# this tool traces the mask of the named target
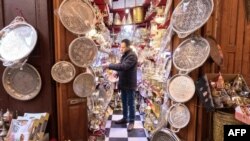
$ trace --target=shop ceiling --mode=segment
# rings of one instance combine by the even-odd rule
[[[99,7],[101,11],[109,11],[116,10],[120,9],[119,10],[136,7],[138,6],[142,6],[146,8],[148,8],[148,5],[149,7],[151,1],[155,5],[163,5],[165,4],[167,0],[98,0],[94,0],[94,3]]]

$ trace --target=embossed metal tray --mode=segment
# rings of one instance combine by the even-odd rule
[[[90,73],[82,73],[78,75],[75,79],[73,83],[73,89],[76,95],[80,97],[87,97],[91,95],[95,90],[96,86],[95,77]]]
[[[71,32],[77,34],[84,34],[91,30],[93,25],[95,25],[96,16],[93,8],[90,3],[86,1],[88,0],[64,0],[60,5],[58,13],[61,21],[65,28]]]
[[[61,83],[67,83],[74,79],[76,71],[74,66],[69,62],[65,61],[60,61],[53,65],[52,69],[51,70],[51,74],[53,79],[58,82]]]
[[[182,0],[182,2],[180,2],[174,10],[174,11],[171,18],[171,23],[175,32],[180,33],[189,33],[189,34],[195,31],[201,27],[206,23],[210,16],[213,10],[214,5],[213,0]]]
[[[165,128],[162,129],[154,133],[151,139],[151,141],[180,141],[180,140],[175,133],[171,132],[169,129]]]
[[[73,40],[69,46],[69,51],[68,49],[70,59],[76,66],[81,67],[86,67],[91,65],[94,61],[96,57],[98,50],[96,44],[91,39],[84,37],[80,37]]]
[[[25,21],[23,17],[16,17],[11,23],[0,31],[0,60],[2,60],[3,61],[5,66],[9,66],[19,62],[19,61],[24,59],[25,58],[31,53],[35,46],[37,41],[37,33],[33,26],[32,26]]]
[[[210,53],[210,46],[207,40],[201,37],[195,36],[196,37],[192,37],[182,42],[177,48],[174,52],[173,57],[173,63],[176,68],[181,71],[188,72],[189,72],[201,66],[205,62],[208,57]]]
[[[176,75],[174,75],[170,80],[168,84],[167,90],[168,90],[169,97],[174,101],[179,103],[183,103],[188,101],[193,97],[195,92],[195,88],[194,81],[188,75],[178,74]]]
[[[172,131],[175,132],[179,132],[180,129],[186,127],[188,124],[190,120],[190,112],[188,108],[183,104],[179,103],[172,105],[169,109],[168,121],[173,128]]]
[[[2,79],[2,81],[4,88],[9,95],[14,98],[18,100],[28,100],[32,99],[38,95],[41,89],[42,83],[42,81],[39,72],[31,65],[26,63],[21,69],[19,68],[11,68],[7,67],[4,71]]]

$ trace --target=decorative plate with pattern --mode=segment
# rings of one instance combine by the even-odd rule
[[[61,83],[67,83],[71,81],[75,76],[76,71],[74,66],[69,62],[65,61],[62,61],[58,62],[54,65],[53,66],[51,70],[51,74],[53,79],[58,82]]]
[[[174,101],[179,103],[183,103],[188,101],[193,97],[195,92],[195,88],[194,81],[188,75],[184,75],[179,74],[175,75],[170,79],[168,87],[168,93],[170,98]]]
[[[87,97],[89,96],[95,91],[96,87],[95,77],[92,74],[88,73],[82,73],[78,75],[75,79],[73,83],[73,89],[76,95],[80,97]]]
[[[172,105],[169,110],[169,115],[168,120],[171,126],[177,129],[178,132],[181,128],[182,128],[186,127],[188,124],[190,120],[190,112],[188,108],[183,104],[179,103]]]
[[[201,37],[195,36],[184,41],[180,44],[174,52],[173,57],[173,63],[176,68],[181,71],[188,72],[189,72],[201,66],[207,59],[210,53],[210,46],[207,40]]]
[[[58,13],[61,21],[65,28],[71,32],[79,35],[80,34],[84,34],[91,30],[93,25],[95,25],[96,16],[93,7],[85,0],[64,0],[60,5]]]
[[[176,133],[171,132],[169,129],[165,128],[163,129],[162,129],[154,133],[154,135],[152,137],[151,141],[180,141],[179,138],[174,134]]]
[[[28,100],[32,99],[39,94],[42,84],[41,78],[39,72],[31,65],[26,63],[22,68],[13,68],[7,67],[4,71],[2,79],[2,81],[4,88],[9,95],[18,100]]]
[[[69,57],[70,59],[76,66],[81,67],[87,67],[91,65],[94,61],[97,55],[98,50],[96,44],[91,39],[84,37],[80,37],[73,40],[69,46]]]
[[[37,33],[33,26],[32,26],[25,21],[23,17],[16,17],[11,23],[0,31],[0,60],[3,61],[5,66],[9,66],[16,63],[25,58],[31,53],[35,46],[37,41]]]
[[[206,23],[210,16],[213,10],[214,5],[213,0],[182,0],[177,6],[174,10],[174,11],[171,18],[171,23],[173,27],[174,31],[175,31],[178,33],[189,33],[189,34],[195,31],[201,27]]]

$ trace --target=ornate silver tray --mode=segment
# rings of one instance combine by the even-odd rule
[[[188,72],[193,70],[201,66],[205,62],[209,55],[210,51],[210,46],[207,40],[201,37],[196,37],[198,36],[194,37],[193,37],[186,40],[181,43],[174,52],[173,57],[173,63],[176,68],[181,71]]]
[[[137,68],[137,84],[142,82],[143,78],[142,69],[141,68]]]
[[[118,77],[116,71],[110,70],[105,70],[103,73],[104,78],[105,78],[111,82],[114,83],[118,81]]]
[[[80,37],[73,40],[69,46],[69,57],[70,59],[76,66],[81,67],[86,67],[91,65],[94,61],[96,57],[98,50],[95,43],[92,40],[85,37]]]
[[[78,75],[75,79],[73,83],[73,89],[76,95],[80,97],[87,97],[91,95],[95,90],[96,87],[95,78],[92,74],[88,73],[82,73]]]
[[[37,96],[41,89],[42,82],[38,71],[31,65],[26,63],[22,68],[11,68],[7,67],[4,71],[2,79],[2,81],[4,88],[9,95],[18,100],[28,100],[32,99],[36,96]]]
[[[71,81],[75,76],[76,71],[74,66],[69,62],[65,61],[62,61],[58,62],[54,65],[53,66],[51,70],[51,74],[53,79],[58,82],[61,83],[67,83]]]
[[[84,34],[91,30],[93,25],[95,25],[96,16],[93,7],[85,0],[64,0],[60,5],[58,13],[61,21],[65,28],[73,33],[78,34]]]
[[[170,80],[168,84],[167,90],[168,90],[169,97],[174,101],[179,103],[183,103],[189,101],[193,96],[195,92],[195,88],[194,81],[188,75],[178,74],[174,76],[170,79]]]
[[[175,133],[171,132],[169,129],[165,128],[162,129],[154,133],[151,139],[151,141],[180,141],[180,140]]]
[[[168,121],[173,128],[171,130],[174,132],[179,132],[180,129],[186,127],[188,124],[190,120],[190,112],[188,108],[183,104],[179,103],[172,105],[169,109]]]
[[[171,18],[171,23],[175,32],[180,33],[189,33],[189,34],[195,31],[201,27],[206,23],[210,16],[213,10],[214,5],[213,0],[182,0],[182,2],[180,2],[174,10],[174,11]]]
[[[33,26],[32,26],[25,21],[24,18],[20,17],[16,17],[11,23],[0,31],[0,60],[4,61],[4,66],[10,66],[17,63],[25,58],[31,53],[35,46],[37,41],[37,33]]]
[[[138,90],[141,96],[145,98],[149,97],[149,95],[147,94],[152,93],[152,90],[148,89],[149,86],[142,81],[138,86]]]

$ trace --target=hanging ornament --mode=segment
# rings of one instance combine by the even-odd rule
[[[114,19],[114,24],[117,25],[121,25],[121,19],[118,13],[116,13]]]
[[[224,87],[224,80],[220,72],[218,79],[216,83],[217,88],[219,89],[223,89]]]
[[[126,16],[124,16],[122,20],[122,25],[126,25]]]
[[[132,24],[132,17],[130,11],[128,14],[127,20],[127,24]]]

